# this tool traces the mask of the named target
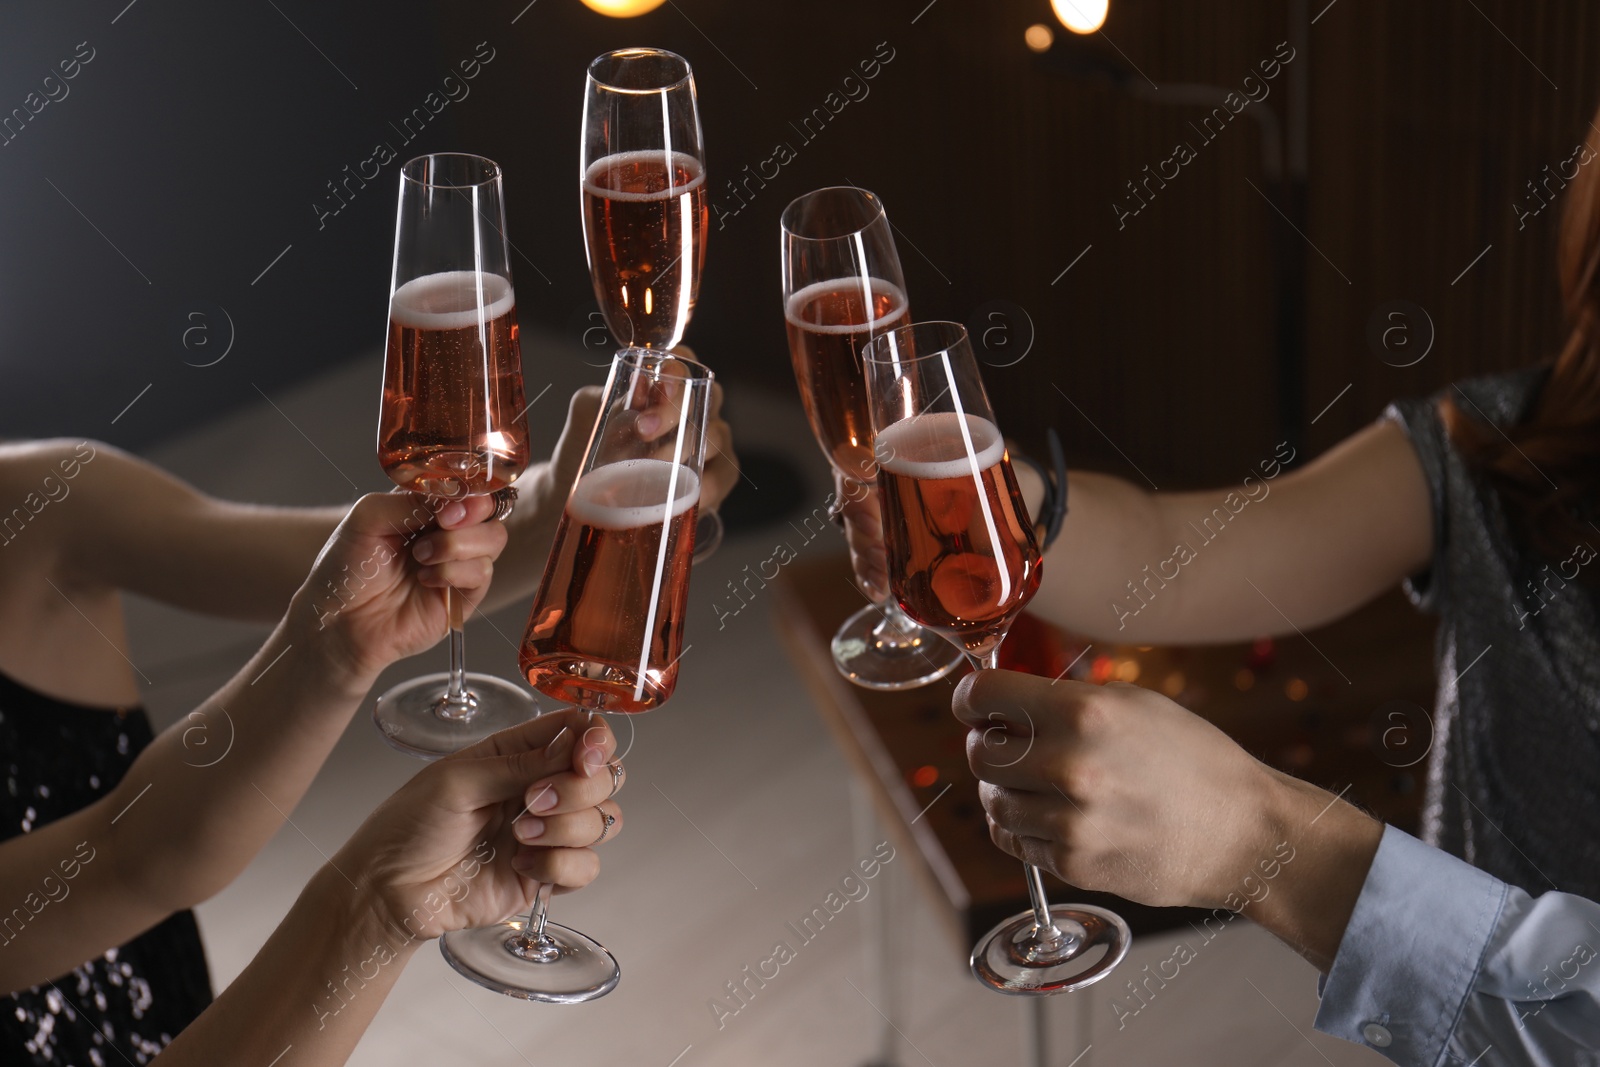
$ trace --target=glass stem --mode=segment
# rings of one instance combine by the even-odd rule
[[[464,624],[462,600],[452,587],[446,587],[446,602],[449,621],[449,671],[447,689],[436,710],[442,718],[462,721],[471,717],[476,705],[476,700],[466,687],[464,660]]]
[[[878,650],[894,652],[911,650],[919,646],[922,640],[921,627],[905,613],[892,594],[883,603],[883,617],[871,631],[872,642]]]
[[[1040,868],[1024,862],[1025,877],[1030,903],[1034,917],[1034,927],[1033,936],[1036,941],[1053,944],[1061,941],[1064,937],[1062,931],[1054,924],[1042,880]],[[987,654],[980,657],[969,653],[969,658],[976,669],[998,669],[1000,641]]]
[[[548,940],[545,931],[549,899],[553,890],[553,883],[541,883],[536,895],[536,899],[524,928],[524,941],[529,948],[543,944]]]

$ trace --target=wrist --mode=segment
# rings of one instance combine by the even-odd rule
[[[1261,899],[1248,905],[1245,913],[1324,972],[1331,966],[1383,835],[1383,824],[1336,796],[1286,774],[1273,771],[1275,800],[1269,817],[1275,836],[1292,850],[1283,861],[1280,875]]]
[[[349,872],[357,878],[355,884],[330,863],[321,868],[308,883],[296,905],[324,918],[342,956],[349,957],[352,971],[369,959],[380,965],[396,962],[403,964],[422,943],[390,918],[388,909],[378,895],[364,883],[358,872]]]
[[[351,652],[343,637],[336,608],[319,607],[313,592],[303,586],[295,595],[277,631],[261,654],[270,659],[289,647],[304,651],[321,688],[326,692],[359,700],[365,697],[375,683],[382,668],[367,665]]]

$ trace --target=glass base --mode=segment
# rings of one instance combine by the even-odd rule
[[[1047,995],[1078,990],[1100,981],[1123,960],[1131,943],[1131,934],[1124,920],[1112,912],[1092,905],[1052,905],[1051,918],[1063,936],[1054,944],[1038,941],[1034,913],[1031,909],[1010,918],[987,933],[972,952],[970,964],[974,976],[988,988],[1010,995]]]
[[[441,953],[456,971],[479,985],[506,995],[537,1002],[566,1004],[587,1002],[610,993],[620,981],[620,967],[614,956],[600,944],[578,931],[552,922],[545,923],[543,942],[530,942],[525,936],[525,915],[486,927],[447,932],[440,940]]]
[[[528,721],[540,714],[538,703],[524,688],[494,676],[470,673],[465,676],[466,688],[473,704],[459,714],[451,714],[444,704],[449,675],[441,673],[419,677],[393,687],[378,698],[372,716],[383,738],[395,749],[423,759],[436,759],[463,749],[499,731]]]
[[[880,646],[873,632],[885,618],[883,610],[870,604],[848,618],[834,636],[832,643],[833,659],[840,673],[856,685],[875,690],[891,691],[921,687],[944,677],[965,661],[963,653],[937,634],[922,628],[917,629],[915,641],[901,648]]]
[[[702,562],[714,554],[723,541],[725,528],[718,512],[711,510],[698,512],[695,529],[695,546],[693,562],[698,563]]]

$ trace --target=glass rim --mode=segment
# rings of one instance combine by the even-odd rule
[[[683,380],[688,384],[698,386],[709,385],[715,381],[715,374],[709,367],[697,361],[666,350],[648,348],[640,346],[628,346],[615,351],[613,361],[634,370],[654,371],[656,367],[646,366],[646,356],[658,364],[671,363],[681,365],[688,372]]]
[[[948,320],[933,319],[909,323],[881,333],[871,338],[861,350],[862,362],[888,366],[903,366],[937,358],[959,346],[970,344],[969,332],[964,324]],[[916,331],[938,329],[943,333],[944,339],[936,350],[916,355],[878,355],[880,348],[885,348],[896,338],[903,333],[915,336]]]
[[[488,158],[474,153],[454,152],[434,152],[415,157],[403,164],[400,171],[402,181],[407,181],[422,187],[438,189],[474,189],[502,182],[503,172],[499,164]],[[432,160],[459,160],[470,161],[483,166],[487,176],[478,181],[444,182],[425,180],[413,172],[414,167]]]
[[[792,240],[820,243],[838,241],[863,232],[881,222],[887,225],[886,210],[880,197],[870,190],[854,185],[835,185],[812,190],[797,197],[786,206],[780,217],[780,224],[783,235]],[[848,192],[859,194],[865,203],[870,204],[873,210],[871,217],[856,227],[825,236],[812,236],[796,231],[790,224],[791,212],[804,202],[821,195]]]
[[[636,95],[653,95],[668,92],[693,81],[692,67],[686,59],[678,54],[665,49],[645,46],[635,46],[611,50],[595,57],[587,67],[587,77],[590,82],[611,92]],[[657,86],[639,88],[620,86],[596,74],[596,68],[604,61],[647,57],[665,58],[681,65],[682,73],[676,80]]]

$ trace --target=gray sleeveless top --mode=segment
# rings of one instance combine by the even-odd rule
[[[1600,564],[1600,529],[1558,560],[1545,560],[1514,542],[1497,494],[1470,473],[1448,439],[1437,407],[1444,393],[1428,399],[1397,402],[1384,414],[1404,427],[1421,461],[1431,496],[1434,552],[1429,569],[1406,582],[1414,603],[1441,618],[1436,643],[1438,691],[1423,820],[1424,839],[1535,895],[1553,888],[1600,900],[1600,605],[1595,594],[1571,578]],[[1502,426],[1514,425],[1529,413],[1548,372],[1542,367],[1452,385],[1461,409]]]

